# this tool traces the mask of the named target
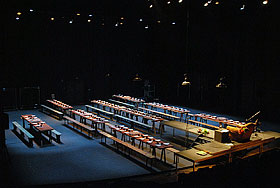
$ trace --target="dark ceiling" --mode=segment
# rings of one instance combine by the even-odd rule
[[[135,86],[130,82],[137,72],[145,80],[149,80],[156,88],[156,95],[161,101],[176,104],[210,109],[239,114],[249,114],[260,109],[266,110],[266,116],[273,119],[280,111],[280,103],[278,97],[280,93],[279,84],[279,53],[280,31],[279,12],[276,5],[276,1],[269,1],[268,5],[263,5],[261,0],[235,0],[219,1],[218,6],[214,0],[205,8],[204,4],[208,1],[200,0],[183,0],[181,4],[176,0],[171,0],[169,5],[167,0],[118,0],[88,0],[78,1],[54,0],[46,1],[24,0],[6,0],[4,8],[6,12],[4,26],[1,32],[4,32],[2,53],[3,61],[1,81],[5,87],[19,87],[39,85],[42,89],[43,98],[48,98],[50,92],[59,93],[61,99],[65,98],[72,103],[81,103],[86,101],[90,98],[99,98],[118,93],[142,96],[141,87],[137,94]],[[190,100],[186,101],[187,95],[184,89],[179,86],[186,71],[192,83]],[[224,94],[214,87],[221,76],[226,76],[229,87]],[[80,97],[76,97],[77,90],[73,89],[75,84],[80,93]],[[70,100],[74,98],[80,98],[81,101]],[[18,17],[17,12],[23,13]],[[111,77],[105,77],[110,73]],[[51,21],[52,16],[55,20]],[[69,24],[72,19],[73,23]]]

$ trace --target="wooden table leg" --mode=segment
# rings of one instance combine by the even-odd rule
[[[155,147],[152,147],[152,153],[156,158],[156,152]]]
[[[232,153],[229,153],[229,163],[233,162],[232,161]]]
[[[23,122],[23,128],[25,128],[25,122],[24,118],[22,118]]]

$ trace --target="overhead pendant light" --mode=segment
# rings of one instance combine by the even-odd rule
[[[184,86],[190,85],[191,84],[188,80],[186,72],[184,75],[184,80],[181,85]]]
[[[226,77],[225,79],[225,77],[220,77],[219,80],[218,85],[217,83],[216,88],[227,88],[227,86],[225,82]]]
[[[137,73],[134,79],[132,80],[136,82],[138,81],[142,81],[142,79],[140,78],[138,73]]]
[[[265,5],[268,4],[268,0],[264,0],[262,3]]]

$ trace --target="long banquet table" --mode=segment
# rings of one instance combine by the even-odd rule
[[[199,113],[201,114],[194,114],[195,119],[196,121],[199,116],[201,122],[202,121],[207,122],[207,120],[217,122],[219,125],[219,127],[226,127],[226,125],[230,125],[239,127],[240,126],[244,125],[246,123],[244,122],[237,121],[226,119],[228,118],[223,117],[219,117],[207,114]]]
[[[108,124],[109,128],[115,133],[113,133],[116,138],[117,136],[116,132],[118,132],[122,134],[122,140],[125,141],[125,136],[129,136],[131,140],[132,145],[135,145],[135,140],[138,140],[139,142],[139,143],[138,147],[143,149],[143,147],[144,143],[152,148],[152,153],[155,157],[156,155],[156,149],[157,149],[161,150],[161,154],[160,159],[165,161],[166,163],[166,154],[165,149],[167,148],[171,148],[174,146],[169,143],[164,142],[159,139],[158,139],[134,130],[124,126],[125,125],[112,125]]]
[[[178,112],[180,115],[180,120],[182,121],[184,117],[185,114],[185,121],[187,118],[188,114],[190,111],[186,109],[180,108],[173,106],[166,105],[158,103],[153,102],[153,103],[152,102],[148,103],[144,103],[144,107],[145,105],[147,109],[149,105],[150,106],[152,110],[154,108],[158,109],[159,108],[164,110],[164,113],[170,112],[168,113],[172,114],[172,111],[176,116]]]
[[[95,128],[96,133],[97,131],[98,125],[101,125],[102,129],[104,129],[105,125],[106,122],[110,122],[104,118],[98,116],[92,113],[84,111],[84,110],[79,109],[77,110],[71,110],[71,114],[74,120],[75,118],[76,120],[75,115],[78,115],[80,118],[80,122],[86,124],[88,123],[85,121],[89,120],[91,122],[90,126],[93,128]]]
[[[105,101],[99,100],[92,100],[91,102],[98,105],[98,107],[99,109],[102,105],[102,109],[106,111],[106,109],[104,108],[108,107],[110,112],[112,112],[112,108],[113,109],[115,114],[120,114],[120,110],[126,108],[125,106],[122,106],[110,103]]]
[[[47,100],[47,102],[51,103],[51,104],[57,108],[57,109],[65,114],[67,114],[67,111],[71,109],[73,109],[73,107],[69,105],[55,99],[51,100]]]
[[[145,101],[145,100],[129,96],[119,95],[121,94],[117,95],[113,95],[113,97],[124,100],[125,102],[129,101],[130,102],[135,103],[136,109],[138,107],[140,103],[144,103]]]
[[[52,137],[51,136],[51,132],[53,129],[52,127],[47,124],[39,118],[34,115],[30,114],[26,114],[28,115],[21,115],[21,119],[23,120],[23,126],[25,129],[25,121],[29,123],[30,129],[34,129],[41,135],[40,137],[42,138],[42,135],[40,134],[44,133],[49,137],[49,141],[51,141]],[[41,146],[43,141],[41,138]]]

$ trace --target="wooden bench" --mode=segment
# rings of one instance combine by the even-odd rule
[[[24,139],[24,135],[28,138],[28,142],[31,148],[33,145],[34,136],[31,134],[24,128],[18,123],[15,121],[13,123],[12,121],[13,128],[14,126],[14,131],[18,132],[16,131],[19,130],[20,135],[23,136]]]
[[[113,118],[114,113],[110,112],[97,108],[90,105],[85,105],[87,113],[88,112],[93,112],[93,111],[97,113],[97,115],[101,115],[99,114],[101,113],[110,117],[110,119],[114,119]],[[92,111],[89,111],[90,108]]]
[[[64,120],[65,122],[66,120],[66,124],[69,125],[73,126],[73,128],[77,128],[76,129],[81,131],[82,133],[83,131],[87,132],[89,137],[93,137],[93,132],[94,132],[98,131],[88,126],[73,119],[67,116],[63,116]],[[72,124],[68,123],[71,122],[72,122]]]
[[[137,125],[143,128],[145,128],[149,130],[151,130],[153,127],[150,125],[137,121],[133,119],[128,118],[124,116],[118,115],[114,115],[114,118],[115,116],[117,122],[119,122],[121,120],[125,121],[129,123],[130,123],[132,128],[135,126],[133,125]]]
[[[190,123],[196,125],[203,125],[209,128],[209,127],[214,129],[218,129],[220,128],[214,125],[209,124],[198,121],[188,119],[187,122],[188,123]]]
[[[101,143],[102,141],[103,136],[105,139],[105,145],[106,143],[106,138],[108,138],[114,141],[117,145],[117,151],[118,149],[118,145],[122,145],[124,148],[129,150],[128,153],[130,156],[130,151],[135,151],[135,152],[140,154],[146,158],[146,166],[148,166],[148,162],[149,158],[151,161],[150,163],[152,168],[152,160],[156,158],[155,156],[148,152],[146,152],[132,145],[117,138],[111,135],[110,134],[103,131],[99,130],[99,134],[101,135]]]
[[[109,101],[115,103],[126,106],[131,108],[135,108],[135,106],[134,105],[122,102],[112,99],[108,99]]]
[[[148,108],[138,107],[138,109],[143,110],[144,113],[145,111],[152,114],[157,115],[163,118],[171,120],[180,120],[180,117],[169,114],[168,114],[161,112],[149,109]]]
[[[176,157],[175,153],[181,152],[180,151],[174,148],[166,148],[166,150],[167,150],[174,153],[174,162],[173,162],[175,165],[176,159],[175,157]]]
[[[63,113],[54,109],[51,108],[45,105],[42,105],[41,103],[41,109],[40,107],[41,112],[44,112],[42,113],[46,112],[50,115],[52,115],[58,119],[58,120],[62,120],[63,116]]]
[[[53,129],[51,132],[54,136],[55,134],[56,140],[57,143],[61,143],[61,138],[60,140],[61,134],[61,133],[56,130]]]

